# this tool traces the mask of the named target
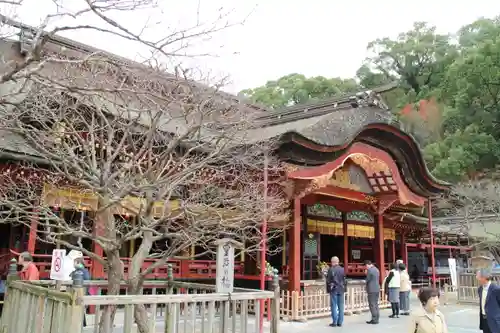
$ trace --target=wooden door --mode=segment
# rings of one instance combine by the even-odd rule
[[[307,280],[312,280],[316,279],[320,277],[318,272],[317,267],[320,261],[320,233],[309,233],[304,240],[303,263],[303,272],[302,279]]]

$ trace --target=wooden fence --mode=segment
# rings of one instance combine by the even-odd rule
[[[54,289],[52,281],[39,281],[32,283],[21,281],[13,281],[9,283],[3,312],[0,324],[0,333],[73,333],[82,332],[84,316],[88,318],[93,332],[112,333],[114,324],[123,324],[122,333],[136,332],[137,328],[134,322],[134,309],[139,305],[146,307],[148,333],[166,332],[164,333],[193,333],[197,332],[214,333],[259,332],[261,321],[261,302],[269,300],[272,315],[270,329],[270,333],[278,333],[280,294],[277,279],[274,283],[275,291],[260,291],[245,289],[237,289],[231,294],[216,293],[213,286],[170,281],[149,283],[156,290],[165,288],[165,293],[161,294],[154,292],[147,295],[103,295],[89,296],[85,295],[85,289],[105,283],[107,281],[90,281],[84,284],[80,275],[69,285],[63,286],[64,291]],[[103,316],[108,307],[118,307],[115,323],[110,322],[109,316]],[[95,306],[95,314],[91,316],[85,315],[85,307]],[[103,319],[101,332],[98,324]]]
[[[283,320],[290,321],[303,321],[318,318],[331,316],[330,299],[330,295],[324,290],[305,291],[298,292],[281,291],[281,296],[280,316]],[[368,302],[364,284],[348,285],[345,295],[345,314],[348,315],[360,313],[369,310]],[[387,308],[391,304],[387,301],[383,291],[381,290],[379,304],[381,308]]]

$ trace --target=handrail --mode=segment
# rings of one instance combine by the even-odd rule
[[[170,286],[178,287],[188,289],[195,289],[216,290],[216,286],[205,284],[179,281],[175,281],[149,280],[145,280],[143,284],[143,288],[155,288],[162,287],[166,288]],[[62,286],[72,286],[72,281],[65,281],[43,280],[37,280],[39,281],[34,281],[24,282],[37,286],[56,286],[58,283]],[[87,280],[83,282],[83,287],[108,287],[108,280]],[[234,287],[234,292],[255,292],[255,289],[243,288],[238,287]],[[121,281],[120,287],[128,287],[131,285],[125,281]]]
[[[144,304],[184,303],[206,302],[217,301],[255,300],[274,298],[274,292],[268,291],[252,291],[254,292],[242,293],[221,293],[199,294],[148,295],[117,295],[113,296],[107,295],[106,297],[100,296],[83,296],[82,298],[85,305],[121,305],[125,304],[129,305]]]

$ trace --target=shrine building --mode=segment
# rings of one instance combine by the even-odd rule
[[[274,239],[267,245],[283,249],[280,254],[266,256],[266,261],[277,269],[290,290],[300,290],[302,282],[320,278],[320,262],[329,262],[331,256],[339,256],[348,277],[361,277],[365,275],[364,260],[372,260],[383,270],[398,258],[411,265],[408,256],[409,252],[423,253],[430,270],[420,274],[430,274],[434,282],[439,274],[436,269],[436,254],[454,257],[464,253],[468,249],[456,234],[434,235],[432,223],[432,200],[449,189],[450,185],[433,177],[426,166],[420,148],[410,134],[403,132],[381,96],[395,85],[388,86],[347,96],[287,107],[281,110],[268,110],[260,106],[248,105],[257,115],[256,128],[246,133],[249,144],[276,139],[279,143],[274,153],[286,167],[287,182],[284,190],[290,202],[290,221],[285,221],[290,226],[280,239]],[[0,225],[4,245],[0,251],[1,265],[4,275],[9,259],[23,251],[32,252],[43,278],[48,278],[51,248],[35,239],[37,224],[35,220],[31,226]],[[215,257],[205,260],[170,260],[177,278],[190,279],[215,279]],[[33,154],[15,134],[0,131],[0,147],[3,162],[18,161]],[[61,203],[90,200],[86,197],[76,198],[79,194],[64,189],[45,189],[42,204],[62,209]],[[258,267],[263,266],[243,253],[237,255],[235,274],[237,280],[258,280]],[[50,42],[86,54],[97,52],[94,48],[55,36]],[[18,41],[1,41],[4,56],[21,57]],[[139,244],[132,243],[122,254],[125,267]],[[104,272],[88,259],[94,278],[104,277]],[[166,278],[166,269],[161,267],[146,278]],[[71,207],[70,219],[88,213]],[[192,250],[193,256],[197,250],[195,245]],[[89,249],[94,244],[85,244]]]

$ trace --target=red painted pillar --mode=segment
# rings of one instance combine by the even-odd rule
[[[432,210],[432,203],[430,198],[429,197],[427,204],[428,202],[428,227],[430,236],[430,240],[431,244],[430,243],[431,254],[431,258],[432,280],[432,284],[434,288],[436,285],[436,277],[435,256],[435,252],[433,231]]]
[[[102,264],[98,261],[92,258],[91,277],[93,279],[97,279],[104,278],[104,268]],[[99,214],[94,214],[94,229],[93,231],[96,236],[104,234],[104,225],[103,221],[99,219]],[[104,253],[102,247],[95,242],[93,244],[93,253],[100,257],[104,257]]]
[[[380,282],[382,283],[385,277],[385,273],[384,244],[384,233],[383,218],[382,214],[377,214],[377,220],[375,224],[375,233],[376,245],[375,243],[376,251],[376,263],[378,263],[380,268]]]
[[[348,229],[347,214],[343,212],[342,214],[343,228],[343,244],[344,250],[343,254],[344,270],[345,275],[347,276],[348,271],[349,251],[349,246]]]
[[[406,234],[403,232],[401,235],[401,258],[405,264],[406,265],[408,265],[408,255],[406,241]]]
[[[292,224],[292,228],[290,230],[290,240],[289,244],[290,248],[289,273],[289,291],[300,291],[300,281],[301,271],[300,273],[301,265],[300,250],[301,234],[301,203],[299,198],[294,199],[293,208],[294,212]]]
[[[27,251],[33,255],[34,254],[35,254],[36,243],[38,224],[39,220],[38,215],[38,210],[36,207],[34,210],[34,214],[31,218],[30,224],[30,228],[28,242]]]
[[[391,248],[392,246],[391,250],[392,254],[391,255],[391,260],[392,258],[391,262],[395,263],[397,259],[396,258],[395,240],[391,240]]]

